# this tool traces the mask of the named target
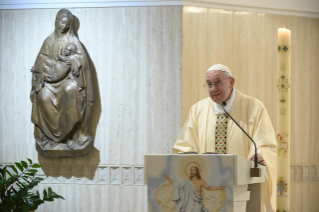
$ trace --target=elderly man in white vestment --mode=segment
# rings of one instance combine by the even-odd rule
[[[206,81],[205,86],[208,90],[210,97],[201,100],[191,107],[188,118],[183,127],[179,137],[176,142],[173,148],[173,153],[195,151],[199,153],[212,152],[223,154],[235,154],[254,161],[254,145],[246,135],[241,130],[224,112],[221,105],[223,101],[226,101],[225,109],[249,135],[256,143],[258,155],[257,153],[258,162],[266,165],[266,182],[261,184],[261,212],[271,212],[276,210],[276,195],[277,161],[277,146],[275,134],[269,117],[265,107],[259,100],[241,93],[241,92],[234,87],[235,81],[228,67],[220,64],[216,64],[209,68],[206,74]]]

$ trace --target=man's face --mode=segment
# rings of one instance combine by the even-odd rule
[[[219,70],[213,70],[206,73],[206,83],[214,83],[223,81],[223,82],[222,86],[218,87],[217,87],[213,85],[212,88],[208,88],[208,91],[210,96],[212,100],[218,104],[220,104],[224,101],[227,101],[229,98],[233,88],[235,81],[235,79],[233,78],[228,78],[225,73]]]
[[[194,167],[193,166],[190,170],[190,173],[191,177],[194,177],[198,175],[198,172],[196,168]]]

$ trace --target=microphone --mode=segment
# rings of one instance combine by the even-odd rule
[[[226,101],[223,101],[222,103],[222,107],[224,111],[236,124],[246,135],[253,143],[255,147],[255,153],[254,168],[251,168],[250,175],[250,177],[260,177],[260,170],[261,169],[257,168],[257,151],[256,144],[250,136],[246,133],[244,129],[243,130],[241,126],[240,128],[240,126],[232,117],[225,109],[224,107],[226,106]],[[265,164],[260,164],[263,165]]]

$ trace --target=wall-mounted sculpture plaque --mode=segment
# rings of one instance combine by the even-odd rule
[[[32,73],[32,88],[30,96],[32,104],[32,115],[31,120],[35,126],[35,131],[36,149],[42,157],[83,157],[93,148],[93,139],[88,130],[91,111],[94,99],[92,79],[91,72],[87,55],[79,40],[75,35],[73,31],[73,15],[68,9],[61,9],[57,14],[55,24],[55,31],[46,38],[36,59],[34,67],[31,69]]]

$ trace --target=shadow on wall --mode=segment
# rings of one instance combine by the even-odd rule
[[[38,160],[42,167],[43,173],[40,169],[39,175],[45,175],[41,177],[47,178],[42,183],[71,183],[88,184],[91,182],[95,184],[94,180],[95,178],[95,173],[97,173],[98,165],[100,162],[100,151],[94,147],[88,154],[88,155],[82,158],[44,158],[38,153]]]
[[[81,41],[81,44],[88,58],[89,63],[91,71],[93,84],[94,90],[94,104],[93,104],[91,116],[90,121],[90,126],[89,130],[94,139],[95,138],[97,126],[101,115],[102,110],[101,105],[101,101],[99,87],[99,83],[98,81],[96,69],[92,60],[84,44]],[[80,23],[79,19],[75,16],[73,14],[73,31],[76,36],[80,39],[78,35],[78,31],[80,27]]]

